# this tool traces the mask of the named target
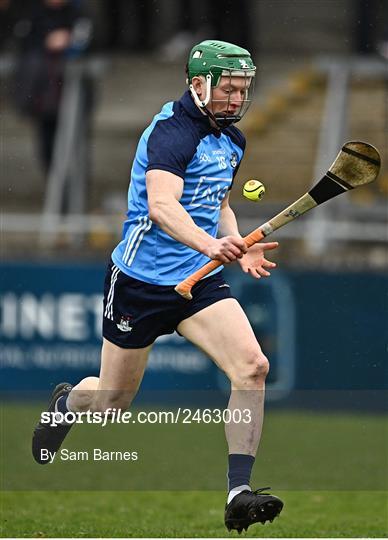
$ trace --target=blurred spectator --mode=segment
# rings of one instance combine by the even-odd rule
[[[25,15],[16,22],[14,29],[15,36],[20,42],[20,56],[16,73],[16,85],[14,98],[17,106],[21,113],[29,116],[36,124],[40,149],[40,158],[47,174],[52,160],[57,124],[59,107],[64,79],[66,59],[78,54],[84,50],[90,36],[91,23],[84,15],[78,3],[67,0],[41,0],[29,3]]]

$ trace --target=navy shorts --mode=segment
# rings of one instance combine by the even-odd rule
[[[150,284],[131,277],[121,271],[114,263],[110,262],[106,274],[104,290],[103,335],[107,340],[123,348],[142,348],[152,344],[159,336],[173,333],[181,321],[188,318],[208,306],[220,300],[232,297],[229,286],[224,280],[221,272],[203,279],[194,286],[192,290],[193,300],[187,300],[182,297],[174,290],[174,286],[162,286]]]

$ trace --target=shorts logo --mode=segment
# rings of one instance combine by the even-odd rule
[[[230,160],[230,165],[231,163],[232,168],[236,168],[236,167],[238,163],[237,157],[238,159],[238,157],[236,152],[232,152]]]
[[[129,326],[131,325],[132,317],[130,316],[122,316],[119,324],[117,324],[117,328],[122,331],[125,332],[131,332],[133,327],[134,326]]]

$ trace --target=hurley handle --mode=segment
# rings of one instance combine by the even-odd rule
[[[204,277],[217,268],[223,264],[221,261],[213,260],[206,264],[187,278],[181,282],[175,287],[175,291],[188,300],[192,300],[191,290],[194,285]],[[263,239],[265,235],[264,235],[260,227],[253,231],[245,237],[243,239],[247,247],[248,248]]]

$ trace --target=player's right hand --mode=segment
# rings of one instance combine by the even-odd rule
[[[242,238],[238,236],[226,236],[219,239],[215,239],[207,249],[205,254],[211,259],[220,261],[225,264],[227,264],[237,260],[243,257],[247,250],[246,244]]]

